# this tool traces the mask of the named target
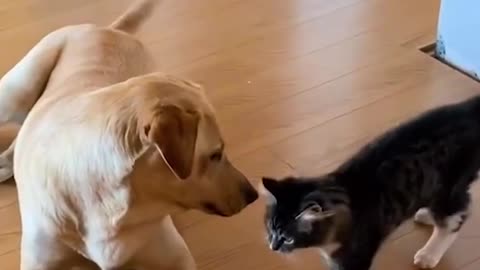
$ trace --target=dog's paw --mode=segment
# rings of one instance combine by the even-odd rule
[[[4,181],[8,180],[13,177],[13,164],[7,159],[1,156],[0,157],[0,182],[4,182]]]
[[[416,213],[414,219],[414,221],[420,224],[427,225],[434,225],[434,220],[432,215],[429,209],[427,208],[420,208]]]
[[[426,249],[422,248],[422,249],[418,250],[414,257],[414,265],[422,269],[432,269],[437,266],[440,261],[441,257],[437,255],[439,254],[435,254]]]

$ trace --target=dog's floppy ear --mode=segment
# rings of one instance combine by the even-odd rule
[[[150,142],[154,143],[159,151],[160,151],[165,162],[180,179],[185,179],[189,177],[192,171],[193,166],[199,119],[199,114],[194,111],[186,111],[174,105],[164,105],[156,112],[150,124],[145,127],[145,133]]]

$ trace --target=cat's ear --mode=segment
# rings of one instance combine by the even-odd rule
[[[268,203],[273,204],[277,201],[275,195],[278,184],[278,181],[272,178],[264,177],[262,179],[262,184],[259,189],[261,194],[264,195],[267,200]]]
[[[325,211],[319,204],[315,202],[312,202],[306,205],[308,206],[303,209],[301,213],[297,215],[296,219],[302,220],[305,221],[315,221],[327,218],[332,216],[336,213],[333,211]]]

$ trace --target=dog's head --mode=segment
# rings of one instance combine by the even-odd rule
[[[195,84],[182,80],[165,76],[158,76],[158,78],[143,85],[148,93],[148,98],[141,106],[142,117],[138,125],[148,149],[136,164],[142,175],[139,187],[145,195],[150,193],[150,197],[168,201],[185,208],[196,209],[209,213],[224,216],[234,215],[256,200],[258,196],[256,191],[244,175],[231,164],[225,152],[225,145],[216,120],[214,111],[205,96],[201,87]]]

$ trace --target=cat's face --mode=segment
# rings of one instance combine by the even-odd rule
[[[296,249],[303,248],[324,246],[335,242],[335,234],[345,215],[341,211],[346,209],[346,201],[344,193],[333,187],[323,184],[322,181],[303,181],[298,179],[290,178],[279,181],[268,178],[263,178],[263,184],[267,201],[267,207],[265,217],[265,223],[269,244],[272,250],[284,253],[290,252]]]

